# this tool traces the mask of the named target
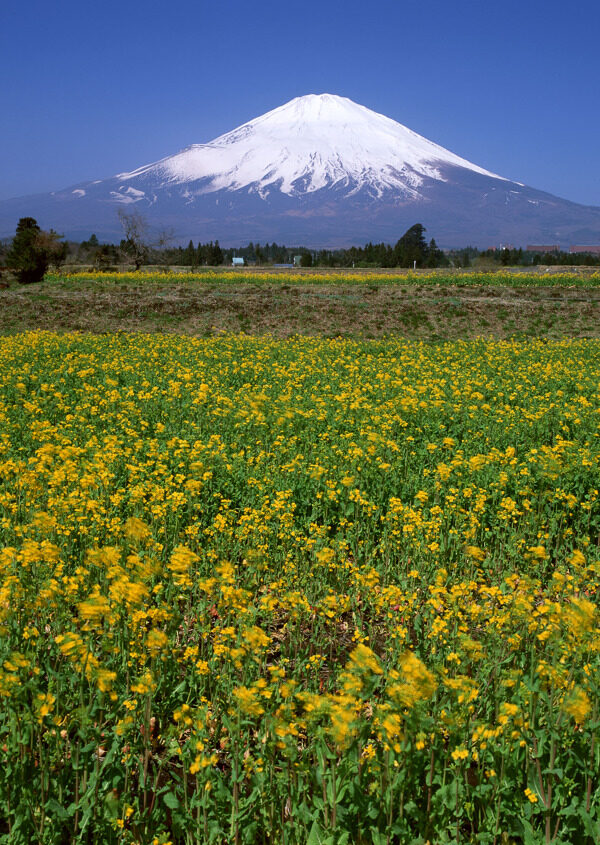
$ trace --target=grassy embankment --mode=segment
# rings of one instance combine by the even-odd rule
[[[0,334],[36,329],[103,332],[115,331],[172,332],[202,337],[226,333],[269,334],[279,338],[300,334],[315,336],[380,337],[393,335],[429,341],[475,337],[532,337],[549,338],[600,336],[600,274],[594,273],[421,273],[325,272],[268,272],[219,270],[196,273],[106,274],[50,275],[42,284],[0,290]]]

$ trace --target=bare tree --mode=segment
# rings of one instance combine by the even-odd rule
[[[159,230],[153,242],[152,247],[154,255],[153,258],[155,263],[160,264],[165,264],[164,270],[165,272],[169,269],[166,265],[167,257],[165,256],[165,252],[171,245],[175,238],[174,229],[168,228]]]
[[[118,209],[118,216],[124,231],[125,237],[122,243],[122,249],[131,259],[135,265],[137,271],[147,259],[149,250],[148,237],[148,225],[146,220],[141,213],[135,210],[127,212],[123,209]]]
[[[49,231],[40,231],[36,239],[36,244],[37,248],[45,252],[49,264],[53,266],[58,273],[68,254],[68,244],[62,240],[63,236],[52,229]]]

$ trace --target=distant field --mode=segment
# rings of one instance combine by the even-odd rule
[[[517,276],[493,274],[376,276],[361,274],[265,274],[229,272],[197,274],[99,275],[52,277],[43,284],[0,291],[0,332],[9,333],[38,328],[57,330],[170,332],[207,337],[229,331],[285,337],[292,335],[381,337],[392,334],[424,340],[481,336],[505,338],[513,336],[558,337],[597,337],[600,324],[600,290],[597,276]]]
[[[106,274],[50,275],[44,283],[0,290],[0,334],[39,329],[63,331],[174,333],[203,337],[226,333],[267,334],[282,338],[297,335],[378,338],[392,335],[427,341],[476,337],[596,338],[600,336],[600,274],[449,274],[425,273],[398,275],[357,272],[332,273],[260,272],[225,271],[196,273]]]
[[[113,273],[85,272],[50,274],[46,276],[47,281],[60,281],[66,278],[76,282],[99,280],[118,283],[133,281],[153,282],[162,284],[185,279],[190,282],[202,282],[216,284],[238,284],[243,282],[262,284],[361,284],[411,285],[415,284],[452,285],[555,286],[600,286],[600,273],[597,268],[581,267],[564,269],[559,267],[514,268],[485,272],[470,270],[446,270],[432,269],[418,270],[378,268],[296,268],[256,267],[234,268],[229,267],[211,268],[195,268],[179,267],[165,270],[155,268],[143,270],[139,272],[123,271]]]

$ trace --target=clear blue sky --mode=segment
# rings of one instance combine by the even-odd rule
[[[56,189],[84,180],[108,177],[169,155],[192,143],[205,142],[301,94],[326,92],[343,95],[386,115],[481,166],[505,176],[582,203],[600,205],[600,2],[594,0],[566,3],[555,0],[489,1],[485,0],[358,2],[351,0],[212,0],[151,0],[27,2],[1,1],[0,6],[0,76],[2,80],[0,148],[0,198]]]

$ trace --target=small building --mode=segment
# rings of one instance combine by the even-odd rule
[[[569,251],[572,254],[580,253],[585,254],[596,255],[600,255],[600,244],[595,244],[591,245],[574,245],[570,246]]]
[[[531,252],[543,254],[546,253],[560,253],[560,246],[556,244],[529,244],[525,247],[527,252]]]
[[[245,265],[245,261],[243,257],[233,257],[232,260],[232,266],[243,266]]]

